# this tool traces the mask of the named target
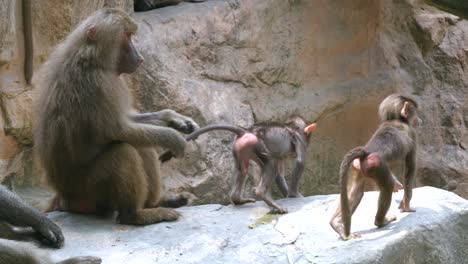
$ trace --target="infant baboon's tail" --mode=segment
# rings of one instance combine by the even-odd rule
[[[239,137],[244,135],[247,131],[246,129],[239,126],[226,124],[215,124],[213,125],[209,125],[199,129],[186,136],[186,141],[194,140],[198,138],[200,135],[211,131],[218,130],[222,130],[229,131],[235,134]],[[166,152],[161,155],[160,154],[159,160],[163,163],[167,161],[168,161],[174,157],[173,153],[170,151],[166,151]]]

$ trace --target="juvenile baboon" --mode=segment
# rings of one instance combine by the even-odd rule
[[[93,14],[85,20],[57,47],[43,67],[41,78],[37,84],[39,93],[35,106],[36,119],[34,133],[35,150],[44,169],[48,180],[57,193],[50,210],[60,210],[73,212],[102,214],[112,210],[118,210],[118,221],[123,224],[145,225],[159,222],[176,220],[180,215],[176,210],[156,206],[164,202],[160,194],[161,188],[158,155],[153,147],[161,146],[169,149],[178,155],[183,153],[186,143],[185,139],[173,128],[186,132],[191,132],[199,126],[191,119],[168,109],[159,112],[140,114],[133,110],[131,93],[119,76],[124,73],[133,73],[144,60],[132,43],[132,37],[138,28],[136,24],[125,12],[115,9],[103,9]]]
[[[213,130],[226,130],[235,133],[237,136],[233,143],[233,155],[236,163],[237,171],[235,178],[235,185],[231,194],[231,201],[235,204],[242,204],[256,201],[254,199],[242,197],[242,193],[249,167],[249,161],[252,160],[258,164],[261,168],[262,172],[259,185],[255,189],[255,195],[273,208],[271,213],[287,213],[286,209],[280,206],[268,197],[267,192],[270,189],[272,181],[275,180],[282,194],[286,197],[302,197],[298,190],[299,184],[305,165],[306,150],[310,140],[310,133],[316,128],[316,124],[307,125],[304,119],[297,116],[293,116],[284,123],[262,123],[256,124],[248,129],[233,125],[229,125],[223,124],[206,126],[192,133],[186,137],[187,141],[194,140],[200,135]],[[295,156],[295,165],[292,174],[292,178],[290,188],[286,183],[284,176],[284,160]],[[171,159],[171,152],[165,152],[160,158],[162,162]]]
[[[145,11],[153,9],[160,8],[173,5],[176,5],[182,2],[186,2],[197,3],[203,2],[206,0],[135,0],[134,3],[134,11]]]
[[[0,185],[0,225],[9,225],[23,227],[32,227],[47,245],[58,248],[62,246],[64,242],[64,238],[61,229],[53,222],[38,211],[21,200],[17,195]],[[0,238],[0,264],[17,264],[53,263],[46,254],[30,244],[17,242]],[[60,263],[77,264],[93,264],[101,263],[100,258],[90,257],[79,257],[69,259]],[[5,230],[2,229],[1,236],[4,236]]]
[[[418,125],[420,121],[417,114],[418,105],[412,97],[400,94],[392,94],[383,100],[379,107],[379,115],[382,122],[372,137],[364,147],[357,147],[346,154],[340,166],[340,184],[341,188],[340,205],[330,221],[330,225],[340,236],[344,241],[350,237],[351,218],[363,196],[364,190],[364,178],[369,177],[375,181],[380,190],[380,194],[378,202],[378,209],[375,219],[375,226],[382,227],[395,220],[395,216],[387,214],[391,203],[392,193],[404,188],[404,196],[399,207],[402,212],[414,212],[410,207],[414,177],[416,169],[416,155],[417,139],[414,127]],[[391,171],[390,165],[400,161],[405,165],[404,186],[400,183]],[[348,196],[348,171],[352,162],[352,173],[356,176]]]

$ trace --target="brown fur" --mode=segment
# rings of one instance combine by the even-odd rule
[[[392,193],[404,187],[404,196],[399,208],[406,212],[414,211],[409,206],[412,194],[412,189],[416,168],[415,163],[417,140],[415,131],[413,127],[418,124],[417,109],[417,103],[413,98],[399,94],[392,94],[382,101],[379,108],[379,113],[382,123],[367,144],[363,147],[357,147],[346,154],[341,164],[340,171],[340,184],[341,188],[340,205],[330,221],[332,228],[339,234],[342,239],[348,239],[350,235],[351,217],[362,199],[364,191],[364,176],[375,180],[380,190],[378,209],[374,224],[379,227],[384,226],[395,220],[395,216],[386,215],[390,206]],[[404,186],[400,183],[392,173],[389,166],[396,161],[402,161],[405,165]],[[351,166],[355,176],[352,184],[350,193],[348,195],[348,171]]]
[[[129,90],[118,76],[122,73],[132,73],[141,62],[139,53],[135,49],[125,57],[129,61],[122,61],[122,54],[126,54],[124,47],[131,50],[133,44],[125,36],[135,33],[137,29],[136,23],[124,12],[116,9],[103,9],[95,13],[82,22],[56,49],[44,65],[37,84],[38,94],[35,109],[36,116],[34,134],[35,149],[40,161],[46,172],[47,178],[57,195],[51,209],[87,213],[104,213],[110,210],[118,209],[120,222],[127,224],[150,224],[162,221],[176,220],[180,215],[174,210],[163,208],[154,208],[160,201],[161,183],[158,156],[153,146],[164,146],[180,155],[184,150],[186,142],[181,135],[171,128],[166,127],[168,123],[175,124],[184,124],[189,123],[191,128],[196,128],[196,124],[189,118],[168,110],[153,113],[137,114],[132,108],[132,97]],[[120,68],[129,70],[122,72]]]

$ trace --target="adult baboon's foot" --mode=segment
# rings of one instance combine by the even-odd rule
[[[157,223],[165,221],[175,221],[180,217],[180,213],[173,209],[169,208],[158,207],[160,208],[144,209],[140,210],[134,213],[128,214],[124,212],[120,212],[118,219],[120,224],[139,225],[148,225]]]
[[[183,194],[173,195],[166,195],[162,198],[158,204],[158,207],[163,207],[176,208],[187,205],[192,195],[191,195],[187,193],[181,193]]]

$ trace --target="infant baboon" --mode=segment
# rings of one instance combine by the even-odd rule
[[[364,195],[364,176],[375,180],[380,190],[378,209],[375,219],[375,225],[379,227],[384,226],[397,219],[392,215],[387,215],[391,203],[392,193],[404,188],[404,196],[399,207],[401,211],[408,212],[414,211],[410,207],[414,177],[416,170],[416,154],[417,140],[415,128],[420,122],[417,113],[417,103],[411,96],[398,94],[392,94],[383,100],[379,107],[379,115],[382,123],[372,137],[364,147],[357,147],[346,154],[341,164],[340,171],[340,184],[341,188],[340,205],[330,221],[330,225],[340,236],[344,241],[350,237],[351,218]],[[404,185],[401,184],[391,172],[390,164],[397,161],[402,161],[405,166]],[[348,196],[348,170],[352,163],[352,172],[355,176]]]
[[[147,225],[163,221],[173,221],[179,217],[179,213],[173,209],[156,207],[165,201],[161,197],[161,184],[158,155],[153,147],[161,146],[169,149],[178,155],[183,153],[186,143],[185,139],[173,128],[186,132],[193,132],[198,126],[191,118],[181,115],[172,110],[165,110],[153,113],[139,114],[132,109],[132,94],[118,75],[134,72],[144,60],[133,44],[132,37],[137,29],[136,23],[125,12],[115,9],[103,9],[95,13],[82,22],[56,49],[45,64],[37,85],[39,94],[35,103],[35,124],[34,135],[35,149],[41,163],[45,170],[48,181],[57,193],[49,210],[60,210],[81,213],[103,214],[112,210],[118,210],[118,221],[123,224]]]
[[[315,123],[307,125],[304,119],[298,116],[292,116],[284,123],[258,123],[248,129],[233,125],[225,125],[223,124],[206,126],[192,133],[186,137],[187,141],[194,140],[200,135],[207,132],[215,130],[226,130],[235,133],[237,136],[233,143],[233,155],[236,163],[237,171],[235,179],[235,185],[231,194],[231,201],[235,204],[242,204],[256,201],[254,199],[241,197],[249,167],[250,160],[252,160],[260,166],[262,170],[259,186],[255,189],[256,196],[273,208],[271,213],[286,213],[287,211],[268,197],[267,193],[271,186],[272,181],[275,180],[282,194],[286,197],[302,197],[298,190],[299,186],[299,181],[302,175],[305,165],[306,150],[310,140],[310,133],[317,128]],[[292,180],[289,188],[284,177],[284,160],[291,157],[295,157],[295,165],[292,174]],[[170,152],[165,152],[160,158],[162,162],[169,160],[172,156]]]
[[[32,227],[47,245],[58,248],[63,246],[64,238],[60,227],[38,211],[21,200],[17,195],[0,185],[0,219],[1,231],[0,235],[4,238],[6,231],[3,227],[8,228],[12,226],[25,227]],[[53,263],[46,253],[27,243],[3,239],[0,238],[0,264],[26,264],[45,263],[43,264]],[[94,257],[77,257],[68,259],[59,263],[78,264],[96,264],[101,263],[101,259]]]

